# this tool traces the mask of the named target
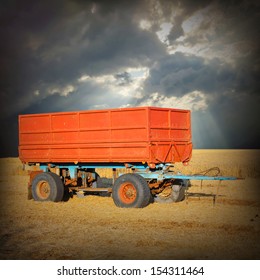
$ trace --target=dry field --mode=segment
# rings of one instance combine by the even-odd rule
[[[0,236],[0,259],[260,259],[260,197],[259,150],[195,150],[189,167],[176,166],[185,173],[197,173],[208,168],[218,166],[223,175],[243,176],[246,180],[232,181],[223,181],[220,185],[215,205],[213,201],[217,190],[218,182],[205,181],[201,187],[199,181],[193,181],[186,200],[179,203],[164,204],[154,203],[143,209],[125,209],[117,208],[110,197],[87,196],[83,198],[74,197],[67,202],[58,203],[46,202],[42,203],[27,199],[27,187],[28,177],[21,167],[20,161],[16,158],[0,159],[0,203],[1,207],[0,218],[1,225]],[[112,174],[107,170],[101,170],[100,175],[108,177]]]

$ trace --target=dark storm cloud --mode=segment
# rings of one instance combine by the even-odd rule
[[[183,1],[172,3],[170,10],[175,10],[176,8],[178,9],[177,16],[175,16],[171,30],[168,36],[168,39],[170,44],[175,44],[176,39],[184,35],[184,31],[182,25],[185,20],[190,16],[194,14],[198,10],[210,5],[210,1],[191,1],[187,0],[189,1]],[[168,16],[171,17],[172,15]]]
[[[257,79],[258,70],[251,66],[248,60],[244,61],[238,60],[237,66],[235,67],[216,58],[210,60],[195,56],[196,55],[188,55],[178,52],[172,55],[169,55],[160,60],[158,60],[155,66],[150,69],[150,75],[145,83],[144,90],[146,93],[146,98],[149,98],[149,94],[155,92],[159,92],[167,96],[173,95],[176,96],[182,96],[195,90],[201,91],[209,95],[212,94],[217,94],[220,96],[227,93],[237,92],[256,93],[259,89],[259,82]]]
[[[169,32],[168,39],[170,43],[176,42],[175,41],[175,40],[182,36],[183,34],[184,36],[184,31],[180,22],[176,21],[174,25],[171,29],[170,34]]]
[[[115,75],[114,76],[118,82],[119,85],[126,85],[132,83],[131,75],[127,72],[126,71],[122,73],[119,73]]]
[[[259,17],[258,15],[260,7],[259,1],[236,1],[235,6],[233,1],[211,1],[211,4],[202,6],[203,8],[207,8],[203,16],[200,16],[201,23],[197,29],[192,31],[193,32],[182,41],[178,42],[174,42],[176,46],[179,45],[193,46],[202,42],[209,44],[214,43],[213,49],[224,48],[230,44],[236,47],[239,52],[241,52],[241,55],[245,55],[252,51],[256,51],[259,47],[259,29],[254,27],[259,26]],[[187,16],[179,16],[178,26],[182,25]]]
[[[223,81],[223,77],[226,82],[235,75],[226,67],[222,67],[220,60],[215,59],[209,63],[202,58],[194,55],[185,55],[182,53],[175,53],[174,55],[169,55],[157,62],[157,65],[150,70],[150,77],[146,80],[144,91],[148,93],[157,92],[163,93],[163,94],[168,96],[173,94],[176,96],[182,96],[187,93],[197,90],[209,93],[217,91],[215,89],[225,88],[226,84]],[[148,94],[146,98],[150,98]]]
[[[1,89],[2,102],[7,105],[1,116],[5,116],[18,110],[23,110],[35,100],[33,93],[38,89],[41,94],[37,99],[46,97],[49,88],[53,87],[60,88],[70,84],[74,84],[81,75],[96,75],[120,72],[121,68],[130,67],[136,67],[142,65],[149,65],[153,59],[157,59],[165,53],[165,49],[154,33],[141,30],[132,19],[133,14],[137,9],[137,2],[126,5],[127,1],[111,2],[108,6],[107,2],[77,1],[46,1],[42,2],[36,1],[18,1],[13,4],[6,4],[3,9],[1,34],[4,44],[1,49],[1,65],[4,65],[1,69],[2,84]]]

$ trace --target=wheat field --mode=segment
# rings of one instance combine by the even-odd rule
[[[87,196],[83,198],[75,197],[66,202],[55,203],[49,202],[42,203],[27,199],[27,190],[28,176],[18,158],[10,158],[0,159],[0,220],[1,224],[0,237],[0,259],[130,259],[260,259],[260,217],[259,150],[194,150],[192,159],[188,168],[176,163],[175,168],[186,174],[198,173],[212,167],[219,167],[222,175],[244,177],[244,180],[218,182],[206,181],[201,185],[200,181],[193,181],[186,200],[182,202],[165,204],[153,203],[142,209],[125,209],[116,207],[111,197]],[[112,177],[111,170],[104,169],[98,171],[101,177]]]

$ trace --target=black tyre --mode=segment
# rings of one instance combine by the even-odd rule
[[[171,198],[173,202],[179,202],[184,200],[185,198],[185,192],[190,185],[190,180],[184,180],[178,179],[180,180],[175,180],[173,185],[172,186],[172,191]]]
[[[96,178],[94,182],[92,184],[92,188],[97,188],[102,187],[102,180],[98,173],[95,172],[95,178]]]
[[[39,201],[49,201],[58,202],[62,200],[63,199],[64,191],[64,186],[60,178],[57,174],[49,172],[48,173],[44,172],[39,174],[33,179],[32,184],[32,196],[34,200]]]
[[[98,173],[96,173],[96,181],[93,183],[92,187],[95,188],[99,188],[103,187],[103,183],[102,179]],[[111,193],[102,191],[101,191],[97,193],[99,196],[104,197],[110,197],[111,195]]]
[[[170,195],[165,197],[158,195],[155,199],[156,202],[163,203],[179,202],[184,200],[185,198],[185,193],[186,189],[190,186],[190,182],[191,181],[187,180],[176,179],[171,187],[171,191]]]
[[[185,187],[184,187],[180,185],[172,185],[172,189],[171,198],[173,202],[179,202],[184,200],[185,198]]]
[[[141,208],[145,207],[149,204],[151,197],[150,189],[147,183],[143,177],[137,174],[125,174],[116,179],[112,191],[112,195],[115,205],[119,207],[128,208]]]

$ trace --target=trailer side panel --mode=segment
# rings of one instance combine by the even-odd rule
[[[169,109],[150,107],[139,107],[135,108],[114,109],[106,110],[94,110],[74,112],[39,114],[19,115],[19,157],[23,162],[32,163],[54,163],[71,162],[75,163],[94,162],[146,162],[149,164],[154,164],[162,162],[187,162],[190,160],[192,148],[191,138],[190,111],[186,110]]]

